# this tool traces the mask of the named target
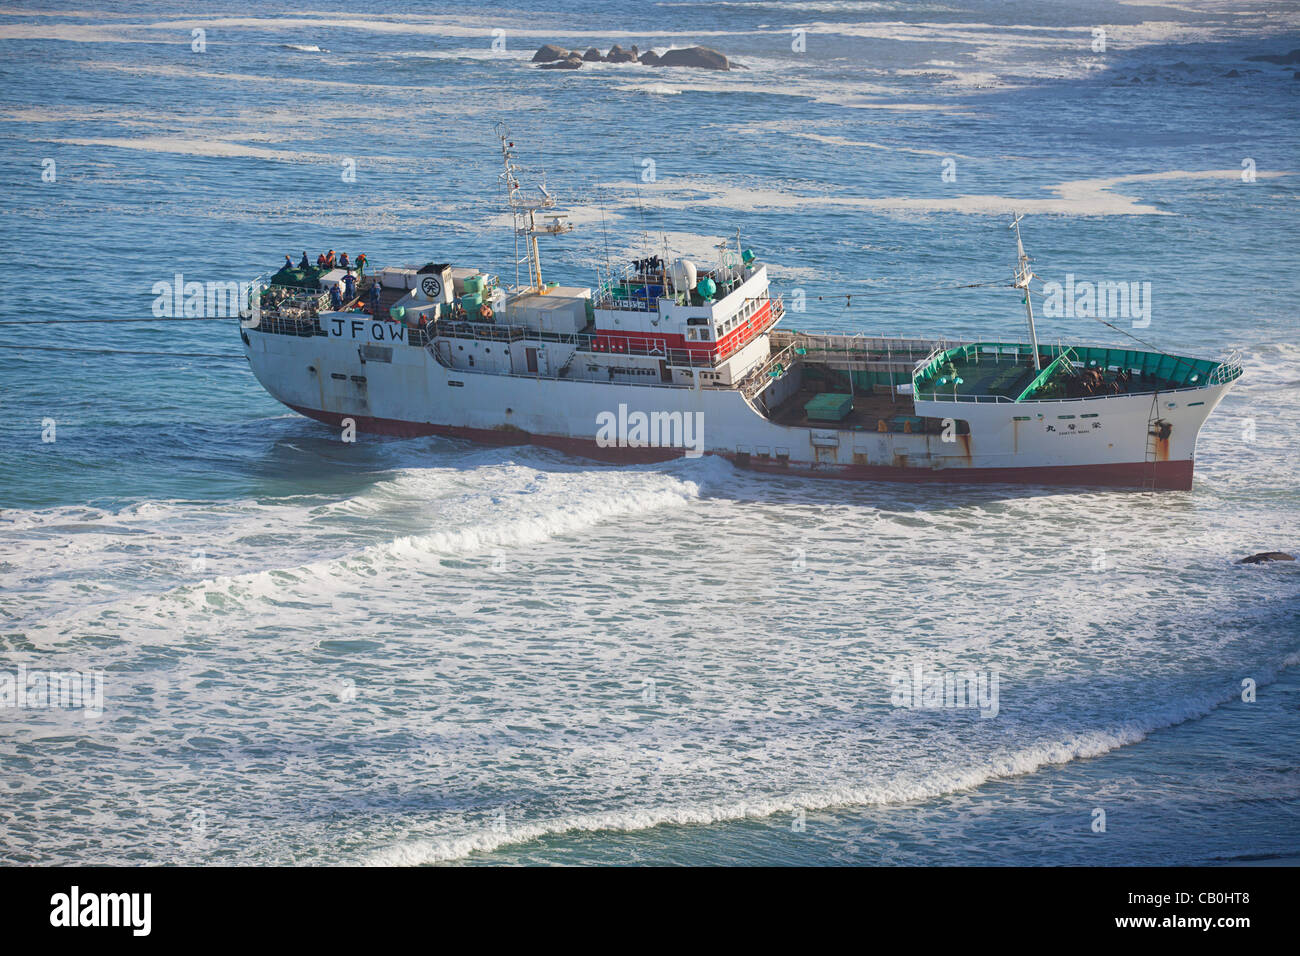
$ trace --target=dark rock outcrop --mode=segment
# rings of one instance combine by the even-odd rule
[[[726,56],[717,51],[706,47],[697,46],[686,48],[669,50],[660,57],[656,65],[663,67],[680,66],[714,70],[730,70],[730,65]]]
[[[1292,561],[1296,560],[1294,556],[1284,552],[1275,551],[1259,553],[1244,558],[1235,563],[1244,564],[1254,564],[1277,561]]]
[[[1280,65],[1290,65],[1300,63],[1300,48],[1297,48],[1284,55],[1259,55],[1246,57],[1247,61],[1258,62],[1265,62]]]
[[[531,62],[539,64],[548,69],[578,69],[584,62],[639,63],[651,66],[680,67],[715,70],[744,69],[741,64],[732,62],[723,54],[716,50],[701,46],[670,50],[661,56],[650,50],[642,54],[635,44],[629,51],[615,43],[603,57],[598,48],[590,47],[583,54],[576,50],[570,51],[553,44],[545,44],[536,51]]]
[[[543,63],[556,61],[565,59],[570,55],[568,51],[553,44],[546,44],[539,48],[532,58],[531,62],[538,63]]]
[[[539,69],[552,69],[573,70],[581,68],[584,62],[582,57],[578,53],[573,52],[563,59],[551,62],[541,63]]]

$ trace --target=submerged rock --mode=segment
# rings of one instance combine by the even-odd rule
[[[1296,560],[1294,556],[1284,552],[1275,551],[1255,554],[1241,559],[1235,563],[1246,564],[1254,564],[1277,561],[1292,561]]]
[[[594,47],[590,47],[581,58],[587,62],[598,62],[603,59],[602,55],[598,49]]]
[[[1282,65],[1288,65],[1300,63],[1300,48],[1297,48],[1284,55],[1258,55],[1246,57],[1247,61],[1258,62],[1264,62]]]
[[[659,64],[660,56],[651,50],[640,55],[639,61],[641,64],[653,66]]]
[[[584,62],[582,57],[575,52],[569,54],[566,58],[551,62],[545,62],[540,64],[540,69],[556,69],[573,70],[581,68]]]
[[[659,57],[656,65],[665,67],[672,66],[680,66],[716,70],[730,70],[730,65],[726,56],[713,49],[700,46],[669,50]]]
[[[556,61],[565,59],[570,55],[568,51],[553,44],[546,44],[539,48],[532,58],[531,62],[542,63]]]

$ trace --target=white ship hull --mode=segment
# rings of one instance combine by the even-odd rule
[[[244,328],[245,350],[254,374],[273,397],[303,415],[340,427],[350,419],[358,431],[406,436],[443,435],[496,444],[536,444],[604,461],[645,462],[701,453],[724,456],[739,465],[760,470],[835,478],[902,481],[1002,482],[1172,489],[1191,488],[1198,430],[1232,384],[1062,400],[984,403],[915,401],[916,415],[959,418],[969,426],[965,433],[907,433],[854,427],[782,425],[772,420],[739,388],[597,381],[447,366],[433,348],[408,343],[402,326],[366,319],[334,335],[285,335],[258,328]],[[602,438],[601,422],[635,420],[635,414],[692,417],[703,426],[692,448]],[[1148,427],[1157,418],[1168,428],[1163,438]]]

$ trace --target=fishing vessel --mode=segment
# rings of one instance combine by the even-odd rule
[[[653,255],[598,273],[595,287],[566,286],[543,278],[538,240],[573,228],[545,185],[523,185],[513,142],[501,132],[502,183],[513,220],[516,252],[514,284],[487,270],[441,261],[375,270],[287,267],[258,284],[239,321],[245,354],[257,379],[274,398],[303,415],[341,428],[400,436],[440,435],[496,444],[532,443],[604,461],[646,462],[717,454],[746,469],[840,479],[1016,483],[1184,490],[1191,488],[1198,430],[1243,370],[1235,354],[1217,361],[1115,346],[1039,343],[1029,288],[1033,275],[1015,219],[1017,266],[1009,285],[1024,299],[1029,342],[959,341],[787,330],[782,296],[772,294],[766,264],[740,241],[720,243],[714,263]]]

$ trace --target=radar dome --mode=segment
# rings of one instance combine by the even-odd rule
[[[679,291],[691,290],[695,285],[697,278],[697,267],[693,261],[683,258],[678,258],[670,268],[670,278],[675,289]]]

